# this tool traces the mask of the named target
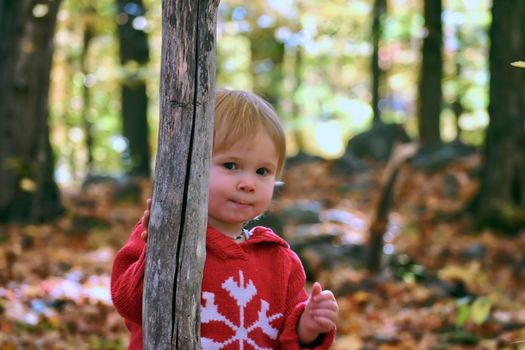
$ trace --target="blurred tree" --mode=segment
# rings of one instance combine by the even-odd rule
[[[48,116],[48,95],[55,23],[60,1],[38,0],[9,0],[1,2],[0,9],[1,48],[0,57],[0,75],[2,90],[0,101],[0,221],[5,222],[16,221],[20,222],[48,220],[57,217],[62,211],[58,189],[54,179],[54,159],[49,141]]]
[[[13,53],[19,51],[22,37],[24,22],[24,15],[30,3],[29,1],[8,0],[0,2],[0,81],[2,92],[0,95],[0,121],[1,133],[0,142],[4,142],[7,135],[7,120],[8,102],[14,83],[14,68],[16,61],[16,57]],[[7,148],[3,143],[0,149],[0,176],[6,176],[5,170],[7,157]],[[6,197],[0,196],[0,200]],[[0,202],[1,206],[5,203]]]
[[[419,84],[419,89],[418,112],[417,111],[419,138],[422,148],[428,150],[433,150],[441,145],[440,126],[440,116],[442,108],[442,83],[443,73],[442,44],[443,40],[441,15],[442,13],[442,0],[424,0],[425,36],[423,41],[422,54],[422,60]]]
[[[454,79],[457,87],[455,94],[454,99],[450,105],[451,110],[454,114],[455,119],[456,135],[454,142],[461,143],[461,138],[462,130],[461,126],[460,121],[461,116],[466,110],[461,100],[463,92],[467,89],[468,85],[462,78],[462,61],[458,51],[455,55],[454,63],[456,70],[455,68]],[[458,42],[461,46],[462,43],[460,34],[458,30]]]
[[[250,43],[250,49],[252,66],[251,71],[253,78],[253,90],[263,96],[274,106],[278,106],[281,95],[281,87],[283,80],[284,43],[276,40],[275,33],[278,24],[276,15],[267,11],[267,5],[248,12],[253,16],[249,21],[254,24],[247,33]]]
[[[372,54],[371,61],[372,83],[371,89],[372,93],[373,124],[378,124],[382,122],[380,106],[379,107],[380,95],[380,83],[382,74],[382,70],[380,65],[379,48],[383,30],[383,18],[386,14],[386,8],[387,4],[386,0],[375,0],[373,9],[372,34]]]
[[[291,114],[292,125],[296,126],[300,125],[301,107],[297,100],[295,96],[295,92],[299,89],[303,81],[303,76],[302,72],[304,59],[303,58],[303,50],[300,45],[296,45],[293,50],[294,50],[293,71],[293,86],[291,96],[292,103]],[[299,127],[293,127],[293,137],[297,148],[299,152],[303,151],[305,147],[305,141],[304,137],[300,131]]]
[[[150,177],[150,157],[148,124],[147,120],[148,100],[146,89],[145,74],[141,74],[149,60],[149,54],[148,37],[144,30],[145,26],[145,8],[142,0],[117,0],[118,11],[116,19],[118,27],[118,36],[120,48],[120,61],[126,73],[121,85],[122,98],[121,102],[123,126],[123,134],[128,143],[128,149],[125,161],[127,174]]]
[[[525,71],[513,67],[509,64],[525,56],[525,2],[521,0],[509,0],[507,1],[494,1],[492,8],[492,23],[489,31],[491,43],[489,55],[490,73],[490,98],[489,109],[490,121],[487,129],[484,153],[484,163],[479,194],[475,205],[479,227],[490,226],[514,232],[525,225],[525,133],[524,129],[525,117],[525,102],[524,97]]]
[[[81,120],[85,135],[85,142],[87,157],[87,169],[88,175],[92,173],[94,165],[93,148],[94,139],[93,132],[93,124],[89,117],[89,111],[91,108],[90,78],[90,68],[88,65],[89,50],[93,39],[95,35],[94,17],[96,14],[96,9],[89,3],[86,8],[81,10],[82,16],[84,20],[84,24],[82,42],[82,47],[80,57],[80,69],[84,78],[84,81],[82,85],[82,102]]]
[[[291,136],[299,155],[304,152],[306,141],[301,129],[301,117],[304,113],[303,109],[304,107],[298,100],[297,92],[300,91],[304,79],[303,75],[304,63],[304,49],[298,38],[301,32],[302,28],[300,20],[304,10],[304,4],[300,1],[294,2],[294,7],[289,11],[297,14],[286,23],[286,28],[289,32],[287,38],[283,40],[285,44],[284,47],[284,60],[282,69],[283,81],[281,95],[285,97],[281,99],[280,111],[284,120],[288,119],[290,127]],[[285,67],[287,60],[289,67]]]

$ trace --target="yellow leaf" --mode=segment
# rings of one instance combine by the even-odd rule
[[[511,63],[512,66],[521,68],[525,68],[525,61],[516,61]]]
[[[479,325],[485,322],[487,319],[489,317],[492,305],[491,301],[485,297],[479,297],[473,302],[471,310],[471,317],[475,324]]]
[[[23,191],[30,192],[35,192],[37,189],[37,184],[31,179],[27,178],[23,178],[20,182],[20,187]]]

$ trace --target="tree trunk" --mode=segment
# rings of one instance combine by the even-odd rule
[[[477,207],[477,221],[480,227],[490,226],[514,232],[525,224],[524,210],[525,204],[525,134],[524,130],[525,114],[524,88],[525,80],[525,71],[511,66],[510,63],[522,59],[525,55],[525,2],[521,0],[511,0],[507,1],[494,1],[492,9],[492,24],[490,30],[491,45],[489,54],[490,74],[490,98],[489,109],[490,121],[487,129],[484,156],[485,156]]]
[[[292,49],[294,53],[293,80],[294,84],[293,88],[291,92],[292,96],[292,105],[291,116],[293,128],[293,135],[297,149],[299,153],[303,152],[305,145],[305,141],[302,133],[301,120],[301,107],[296,98],[295,95],[298,90],[303,82],[303,55],[302,46],[297,45]]]
[[[54,160],[49,140],[48,117],[48,95],[55,23],[60,1],[34,0],[19,0],[15,1],[2,1],[1,12],[2,45],[0,76],[2,87],[2,93],[0,99],[0,180],[3,188],[0,194],[0,221],[32,222],[53,219],[62,212],[58,188],[54,180]]]
[[[393,150],[383,172],[381,179],[381,187],[379,196],[377,201],[374,205],[375,209],[369,228],[368,253],[366,265],[370,273],[375,274],[381,272],[384,243],[384,235],[387,231],[392,204],[394,200],[394,191],[399,172],[402,166],[416,154],[418,146],[414,143],[398,144]]]
[[[89,111],[91,108],[91,87],[85,80],[82,89],[82,102],[81,120],[85,135],[85,143],[87,155],[87,174],[91,175],[94,167],[93,144],[93,124],[90,119],[89,115]],[[90,70],[87,63],[89,50],[94,36],[94,27],[92,21],[88,19],[92,16],[89,15],[84,26],[82,52],[80,59],[81,71],[85,79],[89,76]],[[91,15],[95,13],[95,8],[89,7],[87,11]]]
[[[375,0],[373,10],[372,35],[372,43],[373,49],[371,61],[372,83],[371,89],[372,95],[373,123],[378,124],[382,122],[381,113],[379,106],[380,96],[380,84],[382,72],[379,62],[379,46],[383,31],[382,18],[386,12],[386,0]]]
[[[144,350],[187,349],[200,349],[200,307],[202,274],[205,257],[205,231],[207,222],[208,178],[211,154],[215,87],[215,54],[216,14],[219,0],[163,0],[163,27],[161,72],[159,141],[156,163],[152,210],[148,233],[147,256],[144,286],[143,313]]]
[[[463,131],[460,124],[460,119],[463,113],[467,111],[462,101],[462,97],[464,93],[469,87],[469,83],[463,78],[463,66],[465,63],[465,58],[463,57],[463,53],[466,46],[465,40],[461,30],[462,25],[455,25],[455,36],[457,43],[457,48],[454,54],[454,59],[455,67],[454,78],[456,87],[454,101],[453,100],[450,107],[454,115],[455,119],[456,135],[454,142],[458,144],[462,142],[462,135]]]
[[[252,89],[262,96],[273,106],[278,106],[281,93],[283,78],[283,73],[282,69],[284,57],[284,44],[275,39],[275,27],[265,28],[261,28],[255,25],[248,35],[250,42],[250,47],[252,67],[251,71],[254,83]]]
[[[442,99],[442,90],[441,86],[443,73],[442,50],[442,23],[441,19],[442,9],[442,0],[424,0],[424,8],[425,26],[427,32],[423,42],[422,55],[421,74],[419,84],[418,123],[419,138],[422,148],[428,150],[433,150],[441,145],[440,124],[440,119]]]
[[[149,138],[147,118],[148,102],[145,78],[143,71],[149,59],[149,50],[147,34],[141,28],[134,25],[134,20],[144,16],[145,10],[142,0],[117,0],[118,10],[117,19],[120,50],[120,62],[129,73],[122,83],[122,109],[123,135],[128,141],[128,151],[124,160],[127,174],[150,177],[150,163]]]
[[[11,120],[12,116],[8,115],[9,107],[9,102],[13,93],[14,81],[14,68],[17,60],[16,53],[19,52],[23,31],[26,10],[30,4],[30,0],[8,0],[0,2],[0,86],[2,93],[0,93],[0,183],[2,186],[0,193],[0,221],[6,221],[8,218],[8,209],[11,209],[13,201],[18,185],[18,181],[10,164],[14,150],[14,146],[10,144],[12,131],[9,129],[13,127]]]

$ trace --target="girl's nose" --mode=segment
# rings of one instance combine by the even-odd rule
[[[252,177],[248,175],[244,176],[243,176],[238,183],[237,188],[239,190],[245,192],[254,192],[255,190],[255,183]]]

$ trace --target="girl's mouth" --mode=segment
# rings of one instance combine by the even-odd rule
[[[236,200],[231,200],[231,201],[234,205],[235,206],[241,209],[246,208],[250,206],[250,204],[242,202],[234,201]]]

